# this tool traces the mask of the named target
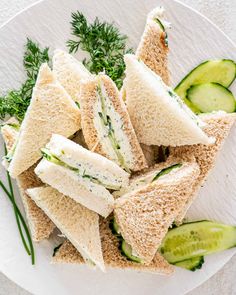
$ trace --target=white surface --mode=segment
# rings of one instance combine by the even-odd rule
[[[205,287],[205,289],[204,290],[204,286],[197,290],[191,293],[194,294],[201,294],[199,293],[206,294],[228,294],[234,294],[234,289],[232,286],[232,281],[231,284],[228,284],[228,287],[221,283],[225,281],[221,279],[219,280],[218,278],[218,282],[217,284],[217,280],[212,282],[210,286],[210,281],[205,284],[206,286],[208,285],[209,287]],[[226,10],[226,13],[228,8],[228,13],[236,8],[234,4],[234,7],[230,6],[229,3],[230,1],[214,1],[214,8],[218,7],[219,3],[220,5],[221,3],[222,7],[219,7],[219,12],[217,13],[218,12],[215,13],[218,24],[220,24],[221,28],[226,28],[235,27],[235,21],[233,24],[233,19],[232,17],[230,22],[230,17],[226,18],[225,19],[224,14]],[[10,289],[11,287],[11,286],[5,288],[6,285],[0,281],[1,282],[0,287],[0,294],[21,294],[18,288],[14,289]],[[217,44],[214,41],[214,44],[212,44],[212,54],[216,54],[216,51],[213,50],[218,50],[219,54],[222,54],[222,44],[218,45],[219,49],[216,49]],[[9,41],[12,45],[12,50],[18,45],[18,42],[16,43],[12,34],[9,34]],[[198,0],[199,4],[199,8],[204,11],[205,9],[209,7],[210,6],[206,4],[206,1],[199,2]],[[192,67],[192,63],[195,61],[191,59],[187,60],[187,61],[185,70]],[[19,80],[20,78],[21,68],[19,67],[15,67],[17,68],[14,68],[15,75],[19,74]],[[149,295],[150,293],[150,289],[145,289],[148,287],[146,285],[144,290],[144,288],[136,294],[143,294],[143,293],[148,291],[149,290]],[[212,176],[209,180],[209,182],[214,182],[217,177],[218,176]],[[227,145],[225,150],[222,154],[228,155],[227,149],[229,148],[229,145]],[[218,214],[218,213],[213,211],[210,213],[214,214],[211,216],[217,218]],[[223,156],[219,159],[218,163],[218,167],[222,164],[220,164],[223,160]],[[229,51],[224,53],[228,55],[227,56],[233,55],[233,52]],[[218,264],[216,263],[220,260],[214,257],[213,261],[212,262]],[[149,284],[152,282],[148,279],[151,276],[147,276],[147,284]],[[185,46],[184,50],[191,50],[191,47],[187,48],[185,48],[189,46]],[[235,270],[233,271],[234,268],[232,266],[232,271],[229,273],[234,274],[235,274]],[[17,42],[20,38],[21,37],[17,34],[16,34]],[[189,17],[189,23],[193,22],[192,21],[192,19],[190,15]],[[204,191],[208,192],[208,190],[206,186],[203,191],[204,194]],[[182,68],[180,73],[179,71],[179,75],[180,75],[184,74],[182,73],[183,69]],[[197,2],[195,1],[185,1],[189,4],[191,3],[189,2]],[[50,35],[51,33],[53,38],[53,36],[54,32],[50,30]],[[18,3],[20,2],[24,2],[19,0],[14,2],[20,4]],[[138,26],[138,30],[142,30],[141,26]],[[179,78],[176,76],[174,76],[174,80],[176,80]],[[232,219],[227,219],[228,222],[232,222]],[[145,12],[142,11],[141,15],[144,16]],[[60,28],[59,27],[57,31],[61,33]],[[12,216],[9,212],[9,218],[12,218]],[[186,279],[186,285],[189,281],[189,279]],[[96,10],[95,9],[96,13],[94,14],[98,14],[100,13]],[[221,182],[222,186],[224,182],[224,179],[222,179],[222,184]],[[192,279],[192,280],[197,277],[196,276],[190,278]],[[206,52],[208,58],[209,56],[209,50],[208,53]],[[9,76],[11,75],[11,71],[8,72]],[[54,3],[59,2],[59,1],[54,0]],[[217,183],[217,186],[221,187],[221,185]],[[167,280],[164,277],[162,281],[163,281]],[[203,40],[207,43],[209,41],[207,40]],[[91,276],[91,280],[93,276],[95,278],[94,274]],[[156,277],[155,280],[158,281],[158,277]],[[28,294],[23,291],[22,295],[23,294]],[[159,292],[155,294],[165,294],[163,293],[159,293]],[[27,1],[27,3],[32,2],[34,1]],[[39,39],[41,42],[42,35]],[[208,1],[208,3],[212,3],[212,1]],[[2,11],[2,4],[1,2],[1,8],[0,8]],[[119,15],[123,12],[121,11],[120,10]],[[56,40],[52,38],[52,42]],[[0,51],[1,53],[1,49],[2,45],[1,43]],[[10,70],[11,68],[11,63],[9,66]],[[214,173],[218,173],[216,169]],[[131,275],[127,273],[127,277]],[[108,281],[109,279],[109,274],[107,277]],[[170,280],[168,279],[171,285],[171,278]],[[223,288],[225,289],[221,289],[221,286],[225,287]],[[8,261],[9,264],[11,264],[11,261]],[[4,286],[2,290],[1,291],[2,285]],[[161,286],[158,286],[159,288],[158,287],[159,291]],[[206,38],[206,36],[204,33],[204,38]],[[175,42],[174,38],[173,40],[173,44]],[[0,64],[0,68],[2,68],[1,65],[1,61]],[[8,208],[7,204],[4,205]],[[109,16],[109,11],[107,11],[107,12]],[[30,29],[28,29],[28,32],[30,32]],[[213,36],[211,36],[214,40],[215,40]],[[184,43],[183,41],[183,44],[187,44],[186,42]],[[138,276],[137,274],[138,278],[140,278],[139,274]],[[9,51],[11,48],[8,47]],[[96,278],[98,279],[99,274]],[[231,37],[236,37],[232,35]],[[224,2],[224,6],[223,7],[223,2]],[[230,277],[233,278],[233,275]],[[10,4],[8,0],[8,4]],[[168,1],[164,1],[162,2],[166,2]],[[22,27],[20,31],[21,33]],[[20,55],[19,53],[19,57],[20,59]],[[234,157],[235,159],[235,155],[234,153]],[[13,228],[14,224],[12,224]],[[134,38],[133,40],[130,41],[134,41]],[[236,135],[236,131],[235,134],[233,135]],[[154,2],[157,3],[157,1]],[[225,49],[227,49],[226,46]],[[219,282],[220,280],[221,284]],[[15,288],[16,287],[12,287],[13,288]],[[202,48],[204,47],[203,45]],[[197,55],[196,58],[197,60]],[[230,208],[229,211],[230,213]],[[38,255],[39,257],[39,252]],[[152,279],[153,281],[153,276]],[[203,288],[202,290],[200,289]],[[173,293],[176,294],[178,293]]]

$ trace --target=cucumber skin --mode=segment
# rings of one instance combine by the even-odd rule
[[[206,61],[205,61],[201,63],[197,66],[192,69],[177,85],[174,90],[176,92],[178,92],[178,88],[182,85],[184,81],[186,81],[191,74],[198,68],[208,63],[208,62],[215,61],[213,60],[208,60]],[[231,82],[228,84],[222,86],[226,87],[230,87],[234,81],[236,77],[236,70],[235,71],[235,75]],[[234,63],[236,69],[236,63],[233,60],[229,59],[221,59],[221,61],[228,61]],[[208,81],[211,82],[215,82],[213,81]]]
[[[169,263],[173,264],[199,256],[199,254],[202,256],[208,255],[214,253],[235,247],[236,245],[236,227],[212,222],[205,220],[200,221],[196,221],[184,224],[176,228],[171,229],[167,234],[164,239],[160,248],[159,247],[160,252]],[[186,246],[186,242],[182,240],[177,241],[178,244],[173,245],[173,237],[173,232],[175,232],[175,240],[177,239],[176,236],[178,236],[183,239],[184,230],[183,227],[191,227],[193,228],[188,230],[185,234],[192,231],[196,231],[196,227],[200,225],[205,227],[204,229],[209,226],[221,228],[219,229],[223,230],[230,231],[225,234],[229,241],[224,241],[226,246],[222,246],[223,243],[221,238],[218,248],[212,249],[207,248],[203,249],[204,248],[199,248],[199,250],[204,250],[200,253],[184,254],[181,256],[178,252],[177,255],[172,252],[176,251],[181,251],[181,247],[185,247],[185,248],[193,246],[193,240],[187,240],[191,243]],[[168,241],[168,238],[172,239],[171,241]],[[194,249],[196,251],[197,244]],[[198,241],[199,244],[203,241]],[[229,233],[230,233],[230,240],[229,237]],[[209,228],[208,229],[211,235]],[[172,243],[172,246],[169,244]],[[207,240],[204,241],[207,242]]]
[[[179,168],[183,165],[180,163],[176,164],[175,164],[171,166],[167,167],[163,169],[158,173],[156,174],[152,181],[152,182],[160,178],[161,176],[166,175],[172,171],[174,169]]]
[[[228,113],[232,113],[236,111],[236,101],[233,94],[229,89],[218,83],[212,82],[208,83],[205,83],[193,85],[188,89],[187,88],[186,96],[186,100],[188,100],[192,105],[198,109],[200,113],[209,113],[215,111],[222,110],[227,112]],[[230,111],[228,111],[221,109],[214,110],[216,109],[209,110],[206,112],[202,110],[197,106],[192,101],[191,96],[193,91],[199,87],[203,86],[205,85],[209,85],[213,87],[219,88],[219,92],[221,88],[221,90],[226,92],[228,95],[232,97],[232,100],[234,100],[234,108]],[[207,98],[206,99],[207,101]]]
[[[119,241],[119,245],[118,247],[122,255],[123,256],[128,260],[137,263],[142,263],[141,259],[137,257],[132,255],[128,255],[124,249],[124,244],[127,244],[118,230],[118,226],[116,222],[114,216],[110,221],[109,226],[112,232],[112,234],[116,236]]]
[[[188,79],[190,75],[192,75],[194,71],[205,65],[210,62],[214,61],[214,60],[208,60],[201,63],[190,71],[178,84],[175,88],[174,90],[184,101],[191,110],[196,114],[201,113],[196,106],[195,106],[186,98],[187,90],[190,87],[195,84],[194,82],[187,87],[186,88],[186,89],[182,91],[182,89],[180,92],[180,88],[184,82]],[[233,78],[230,82],[230,83],[222,85],[225,87],[229,87],[232,84],[236,77],[236,64],[233,60],[227,59],[222,59],[217,61],[225,61],[231,62],[234,64],[235,68],[235,74]],[[209,80],[210,81],[206,81],[203,83],[210,82],[215,82],[217,81],[213,81]],[[218,60],[215,60],[216,61]]]
[[[193,272],[202,268],[202,264],[203,265],[205,261],[204,260],[204,256],[198,256],[200,257],[195,257],[191,259],[181,261],[174,264],[175,266],[183,268],[187,270],[193,271]]]
[[[111,229],[113,235],[114,235],[118,238],[122,240],[123,239],[121,235],[118,231],[118,226],[116,222],[115,223],[115,219],[114,217],[110,220],[109,224],[109,228]]]
[[[123,240],[119,242],[119,248],[121,252],[121,253],[127,260],[137,263],[142,263],[142,260],[138,257],[135,256],[131,254],[128,254],[126,250],[125,251],[125,247],[129,246],[131,249],[130,245],[129,245],[124,241],[126,240]]]

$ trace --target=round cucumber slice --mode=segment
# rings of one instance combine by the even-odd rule
[[[229,87],[236,78],[236,65],[234,61],[229,59],[219,59],[217,60],[212,60],[206,61],[202,63],[196,67],[187,75],[183,79],[180,83],[176,86],[175,91],[182,99],[185,99],[187,90],[193,85],[197,84],[213,82],[221,84],[225,87]]]
[[[236,246],[236,227],[212,222],[210,221],[200,221],[184,224],[176,228],[170,230],[165,237],[160,248],[160,251],[167,261],[174,264],[178,262],[196,257],[203,256],[220,251],[231,248]]]
[[[198,269],[202,269],[201,268],[204,262],[204,257],[202,256],[198,256],[200,257],[196,257],[189,259],[178,262],[174,264],[175,266],[179,267],[192,271],[194,271]]]
[[[236,102],[232,92],[223,86],[217,83],[205,83],[191,86],[187,91],[187,99],[203,113],[208,113],[221,110],[230,113],[234,112],[236,108]]]

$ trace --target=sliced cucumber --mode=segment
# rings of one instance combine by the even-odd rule
[[[157,18],[153,19],[158,23],[160,27],[164,34],[164,44],[167,48],[168,46],[168,37],[165,27],[161,21],[161,20]]]
[[[200,221],[184,224],[176,228],[170,230],[165,237],[160,248],[160,251],[169,263],[174,263],[193,258],[194,257],[203,256],[220,251],[231,248],[236,246],[236,227],[212,222],[210,221]]]
[[[234,112],[236,108],[236,102],[232,92],[223,86],[217,83],[205,83],[203,84],[199,84],[191,86],[187,91],[187,99],[203,113],[208,113],[221,110],[230,113]]]
[[[131,247],[128,243],[123,240],[121,243],[121,252],[128,260],[138,263],[142,263],[142,261],[139,257],[132,255],[132,249]]]
[[[225,59],[221,59],[217,60],[212,60],[206,61],[202,63],[196,67],[176,86],[175,91],[184,101],[186,99],[186,95],[187,89],[193,85],[197,84],[213,82],[221,84],[225,87],[229,87],[234,80],[236,76],[236,65],[233,60]]]
[[[192,104],[187,98],[185,98],[183,99],[185,104],[196,114],[200,114],[201,112],[194,104],[193,106],[193,102]]]
[[[121,236],[120,235],[119,227],[115,220],[115,218],[112,218],[110,221],[109,226],[112,231],[113,234],[117,236]]]
[[[179,168],[183,165],[181,164],[175,164],[171,166],[163,169],[155,175],[155,176],[152,181],[152,182],[156,180],[160,177],[169,173],[174,169]]]
[[[204,262],[204,257],[202,256],[198,256],[200,257],[196,257],[189,259],[178,262],[174,264],[175,266],[179,267],[192,271],[194,271],[198,269],[202,269],[201,268]]]

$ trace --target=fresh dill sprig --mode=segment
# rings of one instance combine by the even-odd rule
[[[16,221],[23,245],[28,255],[31,255],[31,261],[33,266],[35,263],[35,256],[34,249],[31,237],[26,223],[15,201],[15,198],[12,184],[10,176],[8,172],[7,171],[7,175],[8,183],[10,191],[8,190],[1,180],[0,181],[0,186],[3,190],[8,198],[12,204],[14,210],[15,218],[16,216]],[[27,244],[26,239],[27,237],[28,242]],[[6,153],[6,147],[5,149],[5,155]],[[25,232],[26,236],[25,238],[24,234]]]
[[[83,63],[91,73],[97,74],[104,71],[117,84],[118,88],[122,87],[125,65],[123,58],[124,54],[132,52],[132,49],[126,49],[127,36],[120,33],[118,28],[112,23],[102,22],[101,23],[97,17],[94,22],[90,24],[87,21],[85,17],[81,12],[78,11],[72,14],[72,19],[71,23],[72,27],[72,35],[78,38],[77,40],[68,40],[67,45],[71,54],[77,52],[79,48],[89,54],[89,58],[84,59]]]
[[[23,63],[27,76],[27,80],[22,85],[19,90],[12,90],[8,92],[5,96],[0,97],[0,118],[3,119],[8,115],[16,117],[19,121],[23,120],[25,113],[30,103],[31,98],[34,85],[35,85],[39,69],[42,63],[49,61],[48,48],[42,49],[35,43],[31,40],[27,39],[23,61]]]

